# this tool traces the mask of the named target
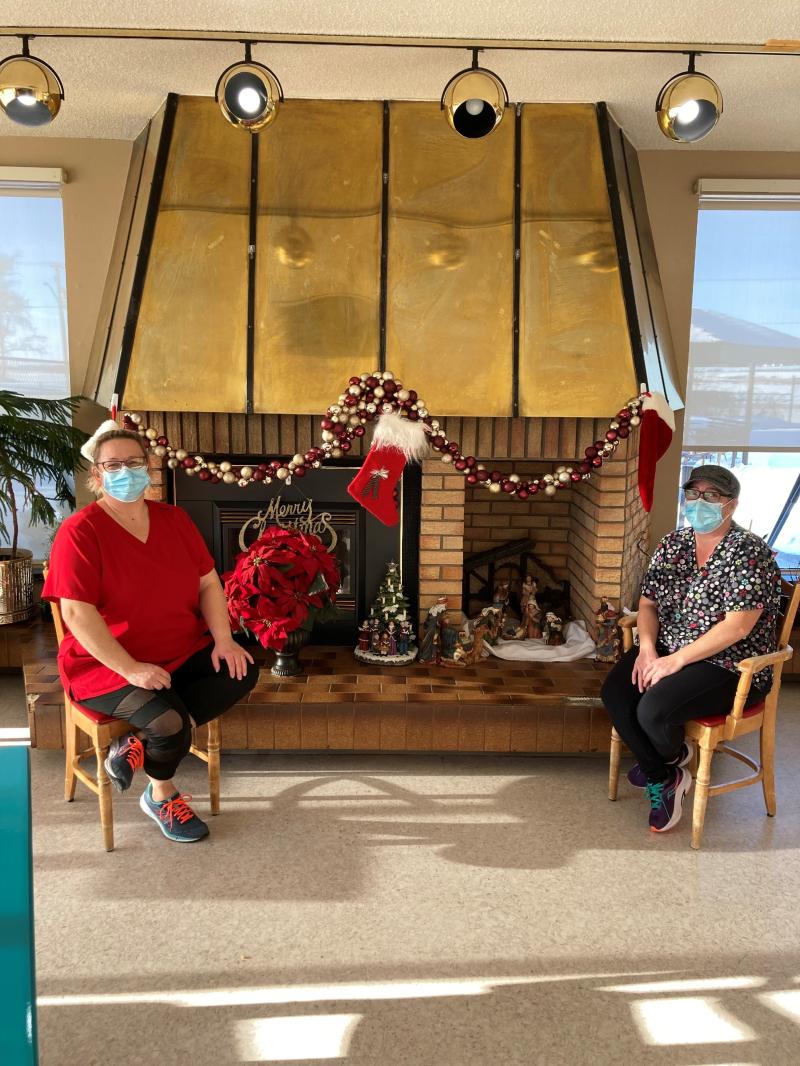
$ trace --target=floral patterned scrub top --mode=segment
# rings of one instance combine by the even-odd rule
[[[671,654],[691,643],[724,618],[727,612],[763,609],[751,633],[741,640],[704,660],[735,672],[737,663],[748,657],[773,652],[776,647],[776,624],[780,601],[780,571],[771,550],[761,538],[734,523],[702,568],[698,569],[695,552],[695,534],[691,527],[674,530],[661,540],[652,558],[641,588],[642,595],[656,603],[660,625],[658,644]],[[767,667],[754,675],[753,683],[764,694],[772,685],[772,669]]]

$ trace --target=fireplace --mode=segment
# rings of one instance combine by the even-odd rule
[[[341,618],[317,628],[312,638],[315,643],[355,644],[358,624],[367,612],[391,559],[400,562],[405,592],[416,611],[421,480],[419,470],[410,469],[403,478],[399,492],[400,523],[394,527],[385,527],[349,496],[346,489],[359,467],[351,462],[339,462],[309,472],[302,480],[295,478],[290,486],[280,482],[252,484],[243,490],[237,484],[213,483],[185,475],[185,471],[169,471],[168,496],[191,516],[205,540],[220,574],[231,569],[236,558],[269,524],[295,528],[317,535],[339,562],[341,581],[337,602]],[[264,459],[262,455],[242,455],[235,462],[255,466]]]

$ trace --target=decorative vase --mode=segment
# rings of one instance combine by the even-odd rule
[[[34,612],[32,570],[32,551],[18,548],[16,558],[11,558],[10,549],[0,547],[0,625],[26,621]]]
[[[295,676],[301,674],[303,670],[298,658],[300,649],[308,643],[310,636],[309,630],[297,629],[289,634],[283,648],[276,652],[276,660],[271,670],[273,676],[286,677]]]

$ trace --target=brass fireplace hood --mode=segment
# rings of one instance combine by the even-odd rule
[[[672,366],[672,346],[636,153],[603,104],[528,104],[512,106],[493,134],[478,141],[457,137],[433,103],[287,100],[270,130],[252,137],[225,124],[211,99],[170,96],[136,143],[84,393],[107,406],[115,393],[128,409],[171,411],[319,414],[336,400],[352,374],[390,368],[438,415],[608,417],[646,382],[680,408]]]

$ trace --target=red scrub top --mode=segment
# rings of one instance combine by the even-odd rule
[[[193,521],[179,507],[146,500],[149,513],[149,536],[143,544],[94,502],[62,522],[54,540],[43,595],[44,600],[73,599],[94,605],[117,641],[136,661],[156,664],[170,673],[212,640],[199,608],[199,579],[214,568],[214,561]],[[129,684],[125,679],[90,656],[73,635],[67,633],[59,648],[59,669],[65,689],[77,701],[108,693]]]

